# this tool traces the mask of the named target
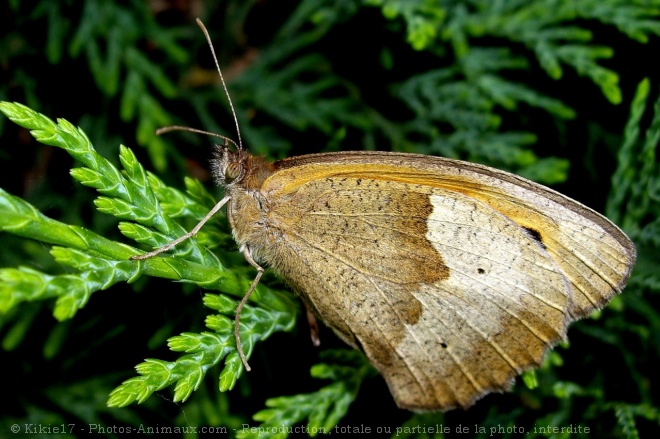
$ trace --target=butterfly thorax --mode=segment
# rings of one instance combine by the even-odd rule
[[[269,219],[270,202],[265,194],[261,190],[263,183],[274,171],[273,165],[262,157],[254,156],[243,150],[233,151],[225,147],[217,146],[215,153],[215,157],[212,163],[213,174],[217,183],[224,188],[230,199],[227,205],[227,215],[233,231],[234,240],[242,247],[247,245],[256,260],[266,262],[271,259],[265,254],[276,239],[277,231]]]

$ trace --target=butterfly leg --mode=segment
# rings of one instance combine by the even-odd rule
[[[174,240],[169,243],[150,252],[139,255],[135,255],[130,257],[131,260],[145,260],[171,249],[180,243],[196,235],[206,222],[226,204],[230,200],[230,196],[225,196],[221,201],[217,203],[209,213],[189,232]]]
[[[307,305],[305,303],[306,314],[310,330],[310,334],[312,342],[312,344],[316,347],[320,346],[319,329],[317,318]]]
[[[256,288],[263,274],[264,270],[253,258],[249,249],[245,244],[241,250],[244,256],[250,265],[257,269],[257,274],[249,289],[237,307],[235,321],[235,338],[237,350],[243,364],[244,364],[246,371],[250,371],[251,369],[247,362],[247,360],[243,351],[242,344],[240,338],[240,314],[243,308],[249,299],[252,293]]]

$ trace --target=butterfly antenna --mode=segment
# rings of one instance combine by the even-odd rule
[[[226,95],[231,109],[235,124],[238,137],[238,149],[242,149],[242,143],[239,126],[237,119],[236,113],[225,82],[215,53],[213,45],[208,32],[201,20],[197,17],[196,21],[199,26],[203,32],[207,40],[218,72]]]
[[[237,149],[241,149],[234,140],[225,136],[219,134],[206,131],[194,128],[187,127],[183,126],[174,125],[170,126],[162,127],[156,130],[156,135],[161,135],[173,131],[185,131],[217,137],[223,139],[226,143],[224,144],[230,143],[234,145]]]

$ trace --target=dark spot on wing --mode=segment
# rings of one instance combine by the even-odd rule
[[[544,243],[541,235],[539,231],[535,229],[528,227],[524,227],[523,225],[523,228],[527,234],[541,245],[543,249],[547,249]]]

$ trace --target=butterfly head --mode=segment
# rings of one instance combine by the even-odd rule
[[[219,186],[226,187],[233,185],[240,184],[245,177],[247,169],[247,159],[249,155],[246,151],[238,149],[234,151],[225,146],[216,145],[214,153],[214,157],[211,161],[211,167],[214,179]]]
[[[214,152],[214,156],[211,162],[211,167],[214,179],[218,185],[227,189],[235,187],[242,188],[248,190],[258,190],[264,181],[273,171],[273,165],[262,157],[254,156],[245,150],[241,149],[232,150],[226,146],[217,145]]]

